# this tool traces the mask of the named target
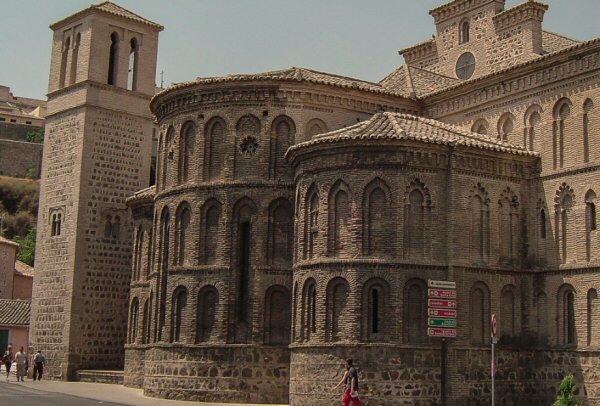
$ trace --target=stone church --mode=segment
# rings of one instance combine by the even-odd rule
[[[200,78],[154,93],[158,34],[164,27],[109,2],[94,5],[52,25],[53,37],[31,326],[31,344],[45,352],[53,379],[73,379],[84,369],[124,369],[125,385],[143,388],[146,395],[176,399],[325,406],[339,402],[339,394],[331,388],[340,380],[344,357],[353,356],[362,376],[362,397],[369,405],[432,405],[441,399],[440,339],[427,336],[427,279],[456,281],[458,318],[457,338],[448,340],[446,394],[448,405],[489,405],[491,396],[490,351],[491,313],[498,318],[496,398],[505,405],[550,404],[564,374],[574,373],[586,405],[600,402],[598,370],[600,363],[600,243],[596,214],[596,190],[600,190],[600,89],[600,39],[579,42],[541,28],[547,5],[531,0],[508,9],[502,0],[453,0],[430,11],[436,32],[432,38],[400,51],[406,62],[377,83],[297,67],[262,73]],[[156,183],[148,188],[153,130],[158,138]]]

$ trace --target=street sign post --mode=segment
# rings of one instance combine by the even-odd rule
[[[427,332],[429,337],[441,337],[441,405],[446,406],[446,380],[447,358],[447,343],[446,338],[455,338],[457,335],[457,320],[456,283],[452,281],[434,280],[428,280],[428,309]]]
[[[491,377],[492,381],[491,394],[491,401],[492,399],[491,405],[494,406],[495,402],[495,375],[496,371],[495,354],[495,346],[497,330],[497,319],[495,314],[492,314],[491,319]]]

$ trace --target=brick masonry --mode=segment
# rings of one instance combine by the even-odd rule
[[[531,1],[505,11],[501,0],[455,0],[431,11],[438,32],[434,39],[402,51],[409,66],[391,80],[376,84],[298,68],[257,74],[202,79],[173,86],[153,98],[149,105],[158,122],[157,185],[146,189],[138,177],[148,170],[146,139],[150,126],[146,96],[97,80],[60,89],[63,31],[56,30],[51,76],[47,151],[44,156],[47,189],[42,188],[41,218],[49,225],[37,248],[44,258],[36,285],[38,301],[33,317],[32,336],[51,351],[71,369],[100,367],[99,355],[120,367],[124,351],[125,385],[143,388],[148,395],[172,399],[330,405],[341,395],[333,390],[346,356],[355,358],[363,381],[362,396],[373,405],[434,404],[440,398],[440,344],[426,335],[426,279],[456,280],[458,296],[458,337],[449,343],[448,400],[451,405],[488,404],[490,396],[490,314],[499,315],[497,396],[506,404],[547,404],[554,396],[563,374],[574,373],[586,405],[600,402],[596,373],[600,335],[596,327],[599,311],[596,206],[599,119],[597,107],[600,46],[597,40],[579,43],[540,29],[546,6]],[[128,313],[114,313],[107,338],[89,340],[102,324],[108,301],[113,307],[116,299]],[[457,60],[467,51],[474,54],[473,80],[457,80]],[[50,239],[53,214],[65,213],[65,233]],[[109,105],[87,106],[87,91],[97,95]],[[110,55],[110,43],[100,43],[95,57]],[[122,239],[114,240],[115,216],[119,216]],[[384,84],[393,82],[407,88],[393,90]],[[83,329],[82,338],[73,337],[72,328]],[[469,40],[460,30],[469,22]],[[155,51],[156,40],[144,42]],[[102,24],[106,39],[112,31]]]

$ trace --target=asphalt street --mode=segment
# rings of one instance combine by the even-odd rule
[[[0,381],[0,405],[15,406],[31,406],[35,405],[44,406],[83,406],[102,405],[106,406],[119,405],[124,405],[119,403],[111,403],[103,401],[84,398],[60,393],[50,392],[22,385],[12,380],[8,383],[4,382],[4,375]]]

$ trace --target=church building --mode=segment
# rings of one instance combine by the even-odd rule
[[[94,5],[50,26],[54,32],[43,163],[30,341],[47,355],[49,373],[53,379],[77,379],[78,370],[122,369],[125,385],[140,388],[149,396],[200,401],[328,406],[340,400],[333,388],[341,378],[343,359],[352,355],[361,374],[361,398],[372,405],[432,405],[445,396],[448,406],[491,404],[491,314],[497,317],[495,397],[506,404],[551,404],[563,375],[574,373],[584,402],[600,402],[597,366],[600,361],[600,243],[596,214],[596,190],[600,190],[600,115],[596,96],[600,95],[600,38],[581,42],[542,29],[547,5],[531,0],[507,9],[504,0],[452,0],[432,10],[434,37],[399,52],[406,62],[377,83],[297,67],[261,73],[198,78],[154,93],[158,36],[163,27],[110,2]],[[456,282],[457,336],[447,340],[445,394],[441,394],[440,339],[428,335],[428,279]],[[154,126],[158,137],[155,185],[148,183]]]

